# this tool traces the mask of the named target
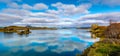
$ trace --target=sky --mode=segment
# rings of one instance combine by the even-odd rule
[[[60,27],[87,27],[94,23],[96,23],[100,25],[107,25],[109,24],[109,20],[111,20],[115,22],[120,22],[120,0],[0,0],[0,26],[18,25],[22,25],[23,26],[28,25],[37,26]]]

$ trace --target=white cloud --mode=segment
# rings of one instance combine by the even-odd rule
[[[54,23],[58,21],[59,20],[53,19],[41,18],[25,18],[27,19],[23,19],[22,22],[25,23]]]
[[[82,21],[79,23],[107,23],[103,20],[84,20],[86,21]]]
[[[23,4],[22,7],[23,9],[34,10],[41,10],[48,9],[48,6],[46,4],[42,3],[38,3],[34,4],[34,6],[31,6],[27,4]],[[21,6],[21,5],[20,4],[20,6]]]
[[[111,19],[114,19],[115,21],[119,21],[120,15],[119,17],[120,13],[120,12],[103,13],[91,14],[86,14],[90,12],[88,9],[91,7],[91,4],[81,4],[77,6],[73,4],[64,4],[59,2],[51,5],[52,7],[53,5],[56,9],[57,7],[57,10],[53,9],[48,9],[48,6],[42,3],[38,3],[33,5],[33,6],[26,4],[19,5],[15,3],[10,3],[14,6],[4,9],[2,9],[1,14],[3,13],[4,14],[10,14],[15,16],[19,16],[23,19],[22,20],[14,21],[15,20],[12,21],[15,25],[22,24],[20,25],[25,24],[23,25],[29,24],[39,26],[55,26],[53,27],[61,26],[70,27],[70,26],[72,27],[86,25],[91,25],[93,23],[103,24],[103,25],[107,23],[109,23],[107,22]],[[42,10],[45,9],[45,12],[34,12],[31,10]],[[80,15],[81,17],[77,19],[77,17]],[[9,19],[7,16],[5,17]],[[82,13],[83,16],[81,16]],[[9,20],[8,22],[10,22]],[[35,9],[36,8],[38,9]],[[84,14],[86,15],[83,15]],[[7,20],[6,21],[7,23]]]
[[[15,21],[12,23],[16,25],[21,24],[25,24],[23,25],[28,24],[36,25],[34,24],[41,26],[56,26],[54,27],[61,26],[70,26],[74,25],[74,21],[76,20],[72,20],[70,17],[69,19],[66,17],[64,18],[65,15],[79,14],[80,13],[85,9],[86,10],[90,7],[90,3],[89,5],[87,4],[83,4],[79,6],[76,6],[72,4],[68,4],[70,5],[60,3],[62,6],[61,7],[58,5],[56,4],[59,4],[59,3],[53,4],[51,5],[55,6],[56,5],[56,6],[58,9],[59,10],[48,9],[48,6],[42,3],[38,3],[33,5],[33,6],[26,4],[24,4],[20,5],[16,3],[12,3],[11,7],[10,5],[9,8],[3,9],[1,13],[14,15],[15,17],[15,15],[18,16],[22,17],[22,20],[18,21],[15,22]],[[44,12],[35,12],[37,13],[30,11],[33,10],[42,10],[45,9],[47,10]],[[62,9],[64,9],[63,11],[62,13]],[[72,9],[72,11],[69,10]],[[79,10],[80,8],[80,12]]]
[[[22,16],[26,16],[30,14],[30,11],[22,9],[13,9],[7,8],[9,9],[3,9],[2,12],[8,14],[18,15]]]
[[[120,0],[108,0],[110,1],[106,0],[103,0],[103,4],[114,6],[115,5],[119,5],[120,7]]]
[[[18,4],[13,2],[14,3],[10,3],[9,2],[8,7],[13,8],[20,8],[20,6]]]
[[[48,8],[48,6],[46,4],[40,3],[38,3],[34,5],[33,8],[37,10],[49,9]]]
[[[60,12],[55,10],[47,10],[47,13],[58,15]]]
[[[120,6],[120,0],[92,0],[91,2],[95,4],[100,4],[110,6]]]
[[[109,20],[112,19],[113,21],[117,21],[120,22],[119,18],[120,18],[119,14],[120,16],[120,13],[118,12],[115,12],[111,13],[102,13],[94,14],[90,14],[83,16],[82,15],[79,19],[65,18],[54,18],[53,15],[56,16],[54,14],[51,16],[50,17],[51,13],[50,15],[46,13],[32,13],[31,16],[33,17],[25,17],[25,19],[23,19],[23,20],[19,22],[15,22],[14,24],[29,24],[36,25],[34,24],[41,26],[47,26],[56,27],[60,26],[65,27],[63,26],[68,27],[74,27],[81,26],[79,27],[83,26],[87,26],[85,27],[91,26],[91,24],[96,23],[102,25],[108,25],[109,24]]]
[[[80,17],[80,21],[82,19],[83,20],[87,20],[88,19],[93,20],[97,19],[95,20],[102,20],[109,21],[110,19],[114,20],[119,21],[120,16],[120,12],[111,12],[109,13],[100,13],[94,14],[90,14],[83,16]]]
[[[7,4],[8,8],[20,9],[33,10],[41,10],[48,9],[48,6],[46,4],[42,3],[37,3],[32,6],[27,4],[21,4],[23,5],[19,4],[18,4],[14,2],[11,2]]]
[[[3,2],[8,4],[14,2],[21,2],[21,0],[0,0],[0,2]]]
[[[89,14],[82,16],[78,19],[73,19],[69,17],[65,17],[65,18],[60,16],[58,13],[56,16],[56,13],[49,12],[39,12],[35,13],[34,11],[34,13],[28,10],[20,9],[13,9],[7,8],[9,9],[3,9],[1,15],[2,13],[5,14],[10,14],[15,16],[19,16],[23,19],[21,20],[17,20],[17,21],[15,20],[11,21],[15,24],[13,25],[22,25],[22,24],[24,25],[29,24],[39,26],[47,26],[51,27],[49,26],[54,27],[62,26],[65,27],[63,26],[68,27],[72,26],[70,27],[82,26],[84,25],[89,26],[94,23],[99,23],[97,24],[105,25],[106,23],[106,25],[110,22],[107,22],[111,19],[115,21],[116,21],[120,22],[119,17],[120,19],[120,13],[118,12],[104,13],[90,14]],[[9,17],[7,16],[5,17],[9,19]],[[52,11],[54,12],[54,10]],[[9,20],[8,22],[10,22]],[[7,20],[6,21],[7,23]]]
[[[22,17],[20,16],[7,14],[1,14],[0,12],[0,23],[1,25],[8,24],[8,25],[14,23],[14,22],[18,22],[18,21],[22,20]]]
[[[23,4],[22,7],[24,9],[31,10],[33,7],[27,4]]]
[[[120,22],[119,17],[120,19],[120,12],[112,12],[110,13],[100,13],[94,14],[90,14],[83,16],[81,16],[78,20],[77,18],[76,23],[82,26],[86,26],[84,25],[89,26],[92,24],[95,23],[102,25],[109,25],[109,20],[112,20],[114,22]]]
[[[29,17],[24,19],[20,22],[16,22],[13,24],[29,24],[34,25],[35,24],[41,26],[39,25],[44,26],[55,27],[62,26],[65,27],[63,26],[69,27],[73,25],[74,25],[74,20],[69,18],[65,18],[57,19],[43,18],[39,18],[35,17],[37,18],[33,17]]]
[[[57,7],[58,11],[60,11],[60,13],[63,13],[65,15],[71,15],[82,14],[86,14],[90,12],[88,10],[91,6],[91,4],[82,4],[78,6],[76,6],[72,4],[63,4],[59,2],[55,4],[52,4],[52,6]]]
[[[51,19],[55,19],[60,18],[56,15],[47,13],[39,12],[37,13],[31,13],[30,16],[34,17],[45,18],[46,18],[46,17]]]

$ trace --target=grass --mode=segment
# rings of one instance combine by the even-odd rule
[[[98,42],[93,45],[89,48],[85,50],[85,52],[80,56],[120,56],[120,45],[119,44],[115,44],[108,41],[110,40],[107,40],[107,42],[101,41]],[[114,42],[114,41],[113,40],[113,42]]]
[[[91,34],[94,34],[96,38],[97,37],[101,39],[99,40],[101,41],[97,42],[90,47],[85,50],[81,56],[120,56],[120,39],[114,38],[115,37],[108,38],[103,35],[104,31],[109,27],[105,27],[101,26],[103,27],[97,25],[93,25],[91,29]],[[114,31],[113,34],[115,33]],[[107,33],[109,32],[105,32]],[[113,24],[113,26],[114,26],[114,25]],[[108,34],[108,35],[109,35],[110,34]]]

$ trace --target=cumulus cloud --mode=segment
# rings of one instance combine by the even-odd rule
[[[37,12],[35,13],[34,11],[34,13],[28,10],[20,9],[11,9],[10,8],[2,10],[2,13],[7,14],[11,14],[15,16],[19,16],[22,17],[22,20],[18,21],[14,20],[16,21],[13,20],[12,22],[14,21],[15,26],[16,25],[20,24],[18,25],[22,24],[20,25],[25,24],[23,25],[29,24],[39,26],[47,26],[56,27],[60,26],[63,27],[61,26],[70,27],[85,26],[86,24],[86,27],[92,25],[90,24],[96,23],[102,25],[108,25],[110,19],[114,20],[112,21],[116,21],[120,22],[119,20],[120,16],[120,13],[118,12],[104,13],[89,14],[82,16],[79,17],[81,18],[75,19],[70,18],[68,17],[64,18],[60,18],[62,17],[58,15],[60,14],[56,14],[59,12],[53,10],[52,12]],[[8,19],[10,18],[6,16]]]
[[[12,2],[7,4],[8,8],[20,9],[33,10],[41,10],[48,9],[48,6],[46,4],[42,3],[37,3],[32,6],[28,4],[17,4],[16,2]]]
[[[14,2],[21,2],[21,0],[0,0],[0,2],[3,2],[8,4]]]
[[[58,21],[59,20],[54,19],[50,19],[42,18],[31,18],[27,19],[27,18],[21,21],[24,23],[54,23]]]
[[[120,6],[120,0],[108,0],[110,1],[106,0],[92,0],[94,1],[89,1],[92,2],[94,4],[100,4],[110,6]]]
[[[89,26],[94,23],[96,23],[102,25],[109,25],[109,20],[112,20],[114,22],[120,22],[119,17],[120,19],[120,12],[112,12],[110,13],[102,13],[90,14],[83,16],[82,15],[79,19],[78,18],[76,23],[82,25],[80,24],[84,24],[81,26],[85,25],[89,25]]]
[[[36,25],[34,24],[41,26],[39,25],[44,26],[54,26],[55,27],[60,26],[64,26],[68,27],[73,26],[75,27],[80,26],[86,26],[87,27],[92,25],[90,24],[96,23],[102,25],[108,25],[109,24],[109,20],[114,18],[113,22],[114,20],[114,22],[118,21],[119,22],[120,15],[119,17],[120,13],[119,12],[116,12],[112,13],[105,13],[91,14],[83,16],[82,16],[78,19],[64,18],[56,18],[52,16],[48,15],[50,14],[38,13],[33,13],[31,16],[33,17],[26,17],[22,20],[20,22],[16,22],[13,24],[31,24]]]
[[[101,20],[86,20],[84,21],[79,22],[81,23],[105,23],[105,21]]]
[[[46,17],[52,19],[50,18],[54,19],[58,19],[59,17],[58,16],[53,14],[45,13],[39,12],[41,13],[37,12],[39,13],[31,13],[30,16],[35,17],[40,17],[38,18],[42,17],[42,18]]]
[[[33,6],[26,4],[8,3],[11,4],[8,8],[4,9],[3,8],[1,13],[7,14],[11,14],[15,16],[21,16],[22,18],[23,19],[18,22],[17,20],[15,23],[15,20],[13,24],[25,24],[23,25],[27,24],[31,24],[33,25],[37,24],[38,25],[39,23],[39,27],[41,25],[46,26],[44,25],[49,26],[69,26],[74,25],[74,20],[72,20],[71,18],[67,19],[69,18],[64,18],[65,15],[73,15],[81,13],[79,14],[81,14],[86,11],[86,12],[89,10],[87,10],[90,6],[90,4],[84,4],[77,6],[76,6],[72,4],[68,4],[70,5],[59,3],[53,4],[51,5],[55,7],[59,9],[57,10],[51,9],[47,9],[49,8],[46,4],[42,3],[38,3],[33,5]],[[42,10],[44,9],[47,11],[43,12],[34,12],[31,10],[37,10],[35,11]],[[71,10],[72,8],[72,12]]]
[[[58,15],[60,12],[55,10],[47,10],[47,13],[54,14]]]
[[[101,5],[114,6],[120,6],[120,0],[78,0],[78,3],[85,3],[83,2],[91,3],[95,5]]]
[[[37,18],[33,17],[31,18],[26,18],[24,19],[20,22],[16,22],[13,24],[30,24],[34,25],[35,24],[40,26],[41,25],[42,26],[53,27],[66,26],[67,27],[73,25],[74,20],[73,19],[65,18],[60,19],[56,19],[42,18]]]
[[[56,10],[54,9],[49,9],[49,5],[48,7],[47,5],[43,3],[39,3],[35,4],[32,6],[28,4],[22,4],[20,5],[16,3],[9,3],[12,5],[9,5],[9,7],[5,9],[2,9],[1,11],[1,15],[2,13],[5,14],[10,14],[15,16],[19,16],[22,17],[22,20],[17,21],[15,20],[11,21],[14,22],[12,23],[16,25],[21,24],[25,24],[23,25],[29,24],[39,26],[52,26],[56,27],[59,26],[63,27],[62,26],[68,27],[72,26],[70,27],[75,27],[84,25],[85,27],[85,25],[88,26],[94,23],[97,23],[103,25],[110,23],[108,22],[110,19],[114,19],[114,21],[119,21],[120,15],[119,17],[120,13],[120,12],[103,13],[89,14],[89,11],[90,13],[89,9],[92,5],[88,3],[84,4],[77,5],[71,4],[65,4],[58,2],[59,3],[51,4],[52,7],[56,8]],[[44,8],[45,12],[33,12],[34,10],[36,11],[43,10]],[[81,17],[77,19],[78,15],[82,15],[83,16],[79,16]],[[6,18],[8,18],[7,15]]]
[[[27,4],[23,4],[22,7],[23,9],[34,10],[41,10],[48,9],[48,6],[46,4],[42,3],[37,3],[32,6]]]
[[[8,24],[6,25],[11,24],[13,24],[11,23],[17,22],[23,19],[21,18],[23,17],[14,15],[6,14],[1,14],[0,12],[0,21],[1,25]]]
[[[84,20],[88,19],[92,19],[95,20],[93,19],[102,20],[108,20],[112,19],[115,20],[119,20],[120,15],[119,17],[120,13],[120,12],[112,12],[110,13],[101,13],[93,14],[89,14],[81,17],[79,18]]]
[[[48,9],[48,6],[42,3],[38,3],[34,5],[33,8],[37,10]]]
[[[27,4],[23,4],[22,7],[23,9],[32,10],[33,7]]]
[[[52,6],[57,7],[58,11],[66,15],[70,15],[81,14],[86,14],[90,12],[88,10],[91,6],[91,4],[82,4],[78,6],[76,6],[72,4],[64,4],[59,2],[55,4],[52,4]]]
[[[13,8],[20,8],[20,7],[17,3],[13,2],[14,3],[10,3],[9,2],[8,7]]]
[[[9,8],[7,9],[3,9],[2,12],[8,14],[18,15],[22,16],[26,16],[30,14],[30,11],[22,9],[13,9]]]

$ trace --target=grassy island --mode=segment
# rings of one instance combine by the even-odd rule
[[[15,26],[10,26],[6,27],[0,28],[0,32],[12,33],[23,34],[29,34],[30,33],[30,29],[27,27]]]
[[[93,24],[91,27],[91,31],[90,29],[91,33],[92,38],[100,38],[100,41],[97,42],[90,47],[85,50],[82,55],[79,56],[120,56],[120,23],[113,23],[108,26],[98,26],[97,24]]]

